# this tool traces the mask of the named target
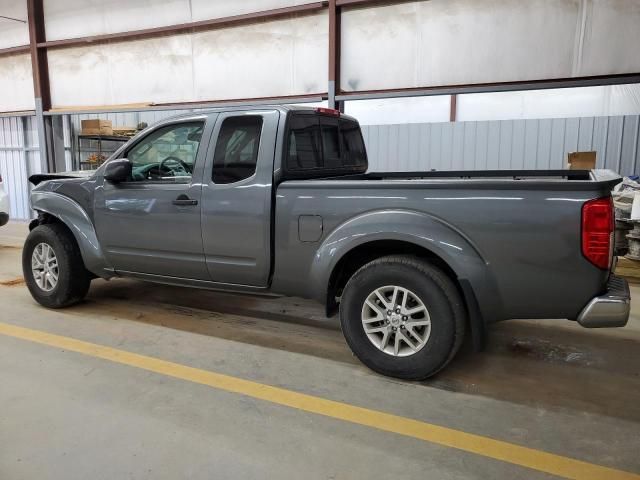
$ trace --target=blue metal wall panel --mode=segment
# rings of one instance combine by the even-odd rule
[[[449,170],[512,169],[557,169],[566,167],[568,153],[576,151],[596,151],[598,168],[608,168],[625,175],[640,173],[640,115],[629,116],[515,120],[442,123],[363,126],[371,171]]]

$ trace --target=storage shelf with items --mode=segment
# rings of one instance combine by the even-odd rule
[[[113,127],[111,120],[97,119],[89,119],[81,121],[81,133],[77,135],[76,162],[76,168],[80,170],[93,170],[97,168],[121,146],[137,133],[139,128],[143,128],[146,124],[135,127]]]
[[[78,144],[77,151],[78,159],[77,157],[78,165],[80,170],[92,170],[97,168],[124,143],[129,140],[129,137],[108,135],[87,135],[81,134],[77,136]]]

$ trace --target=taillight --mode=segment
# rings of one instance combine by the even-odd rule
[[[589,200],[582,206],[582,253],[593,264],[602,269],[608,269],[611,264],[613,249],[613,242],[614,220],[613,205],[611,197]]]

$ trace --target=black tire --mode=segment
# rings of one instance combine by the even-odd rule
[[[85,269],[79,248],[72,234],[65,225],[58,224],[47,224],[38,226],[29,233],[24,245],[22,257],[23,274],[28,288],[33,298],[42,305],[49,308],[63,308],[77,303],[85,297],[89,289],[91,278],[89,272]],[[34,250],[41,242],[50,246],[56,254],[58,269],[58,282],[52,290],[46,291],[38,286],[33,273],[31,263]]]
[[[345,287],[340,306],[340,318],[342,330],[348,344],[356,356],[367,366],[378,373],[407,380],[420,380],[428,378],[444,368],[454,357],[462,343],[466,320],[466,310],[459,292],[450,278],[439,269],[425,261],[413,256],[395,255],[377,259],[363,266],[352,276]],[[362,310],[366,299],[375,289],[389,285],[398,286],[409,290],[419,297],[428,310],[431,322],[431,330],[426,343],[420,350],[408,356],[396,356],[382,351],[369,340],[362,323]]]

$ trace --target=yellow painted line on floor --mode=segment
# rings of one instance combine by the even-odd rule
[[[558,476],[570,479],[593,480],[640,480],[640,475],[594,464],[490,438],[399,416],[318,397],[221,374],[88,342],[0,322],[0,334],[94,357],[226,391],[235,393],[308,412],[414,438]]]

